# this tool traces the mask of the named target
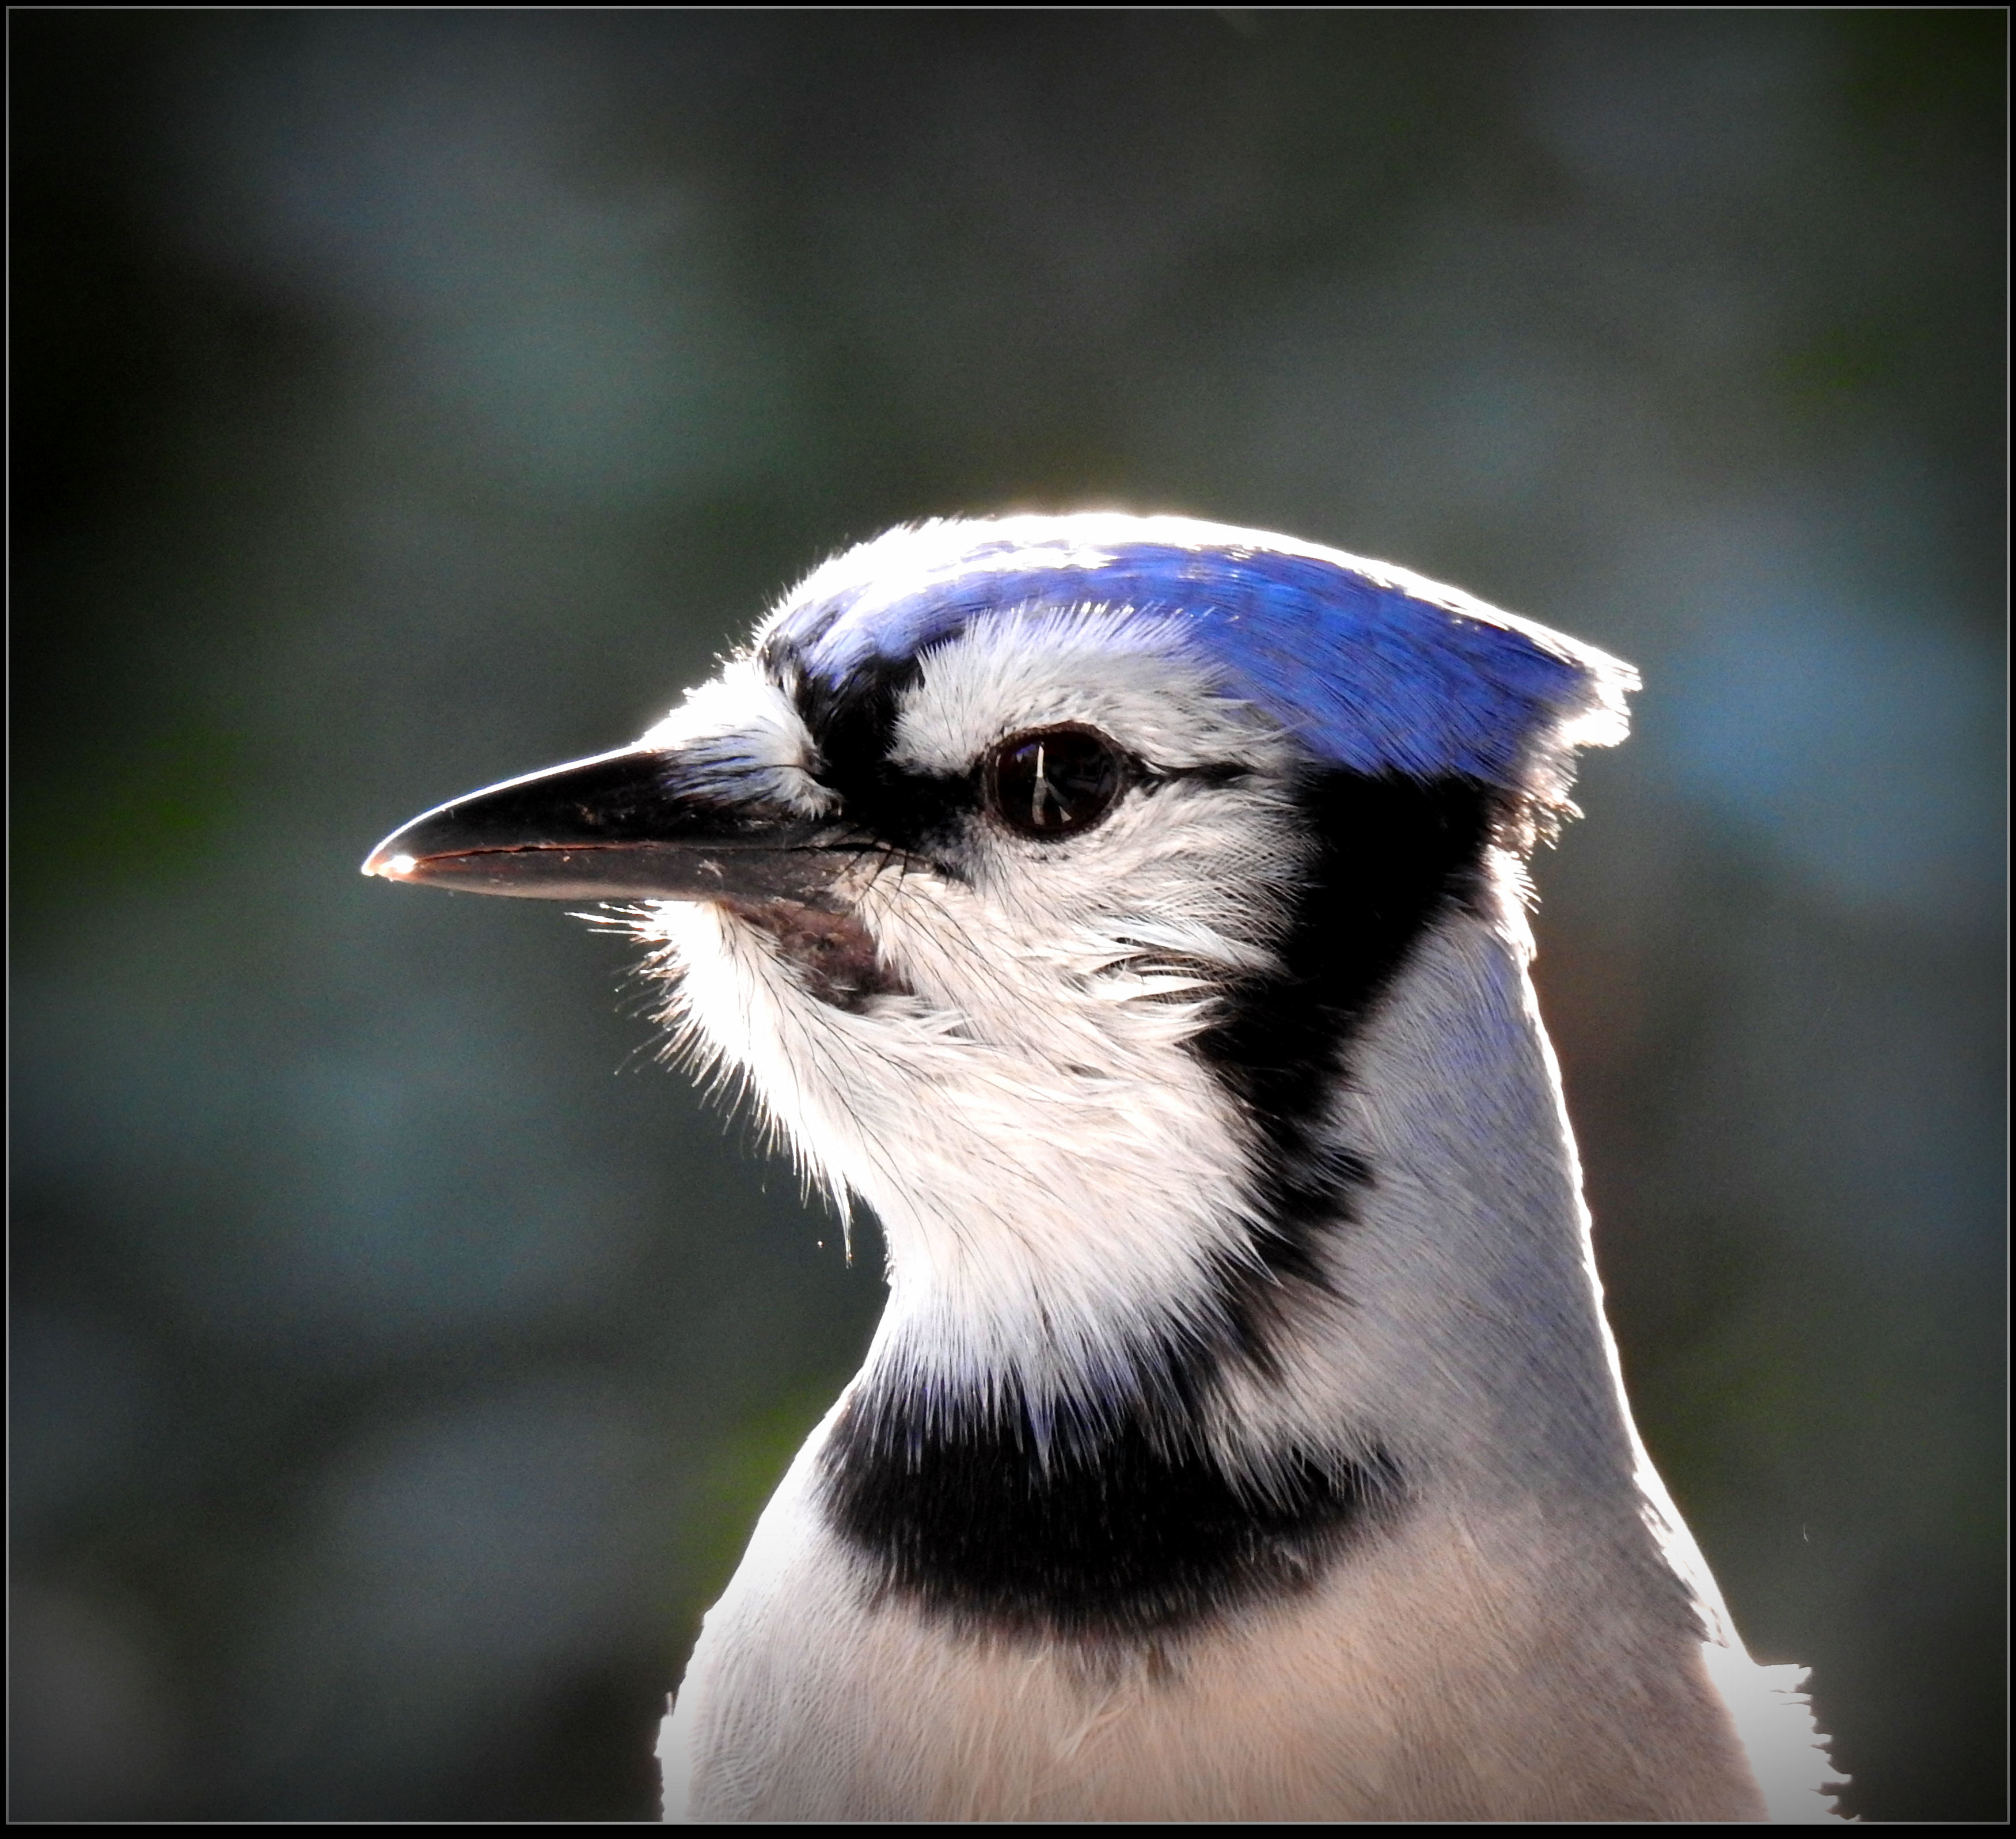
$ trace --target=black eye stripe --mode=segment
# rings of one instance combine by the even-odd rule
[[[902,773],[889,763],[898,712],[904,692],[916,682],[920,669],[917,659],[876,659],[859,666],[837,683],[805,670],[794,652],[779,649],[764,659],[774,681],[791,697],[813,740],[815,755],[808,764],[815,778],[841,797],[843,820],[880,842],[904,851],[934,853],[931,846],[956,828],[973,803],[973,789],[963,778]]]
[[[815,753],[808,764],[815,778],[841,798],[843,818],[883,844],[931,856],[945,871],[958,874],[958,838],[977,810],[989,810],[1000,790],[998,763],[1003,750],[1035,737],[1043,741],[1042,791],[1035,785],[1033,757],[1008,775],[1021,823],[1004,819],[1005,826],[1021,836],[1056,839],[1088,831],[1133,788],[1149,791],[1183,780],[1215,787],[1246,780],[1251,769],[1229,762],[1172,769],[1145,763],[1088,724],[1064,723],[1019,732],[988,749],[969,769],[934,774],[898,768],[890,760],[902,701],[921,675],[921,660],[877,658],[858,665],[837,683],[805,669],[796,647],[772,644],[761,656],[770,679],[794,701],[813,740]],[[1074,741],[1053,737],[1089,737],[1100,751],[1073,759]],[[1108,791],[1103,784],[1105,753],[1118,763],[1118,783]],[[1067,822],[1031,821],[1036,813]]]

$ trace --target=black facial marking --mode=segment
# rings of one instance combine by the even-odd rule
[[[949,872],[956,871],[949,846],[975,806],[977,794],[971,775],[932,775],[902,770],[889,761],[899,704],[922,672],[918,658],[874,659],[857,666],[837,683],[802,671],[790,653],[779,653],[764,661],[775,678],[792,697],[818,748],[814,776],[841,796],[844,820],[891,849],[924,856]]]
[[[1291,1452],[1265,1487],[1235,1484],[1208,1446],[1193,1408],[1174,1397],[1134,1400],[1100,1423],[1067,1414],[1039,1431],[1025,1402],[931,1400],[876,1390],[872,1380],[844,1412],[823,1453],[823,1505],[834,1531],[872,1567],[875,1589],[976,1632],[1057,1638],[1082,1644],[1135,1642],[1184,1633],[1240,1605],[1309,1588],[1335,1556],[1396,1498],[1397,1475],[1383,1455],[1359,1462]]]
[[[1316,844],[1276,949],[1278,970],[1237,980],[1225,990],[1219,1015],[1192,1044],[1244,1107],[1260,1141],[1259,1195],[1271,1228],[1258,1247],[1272,1277],[1318,1281],[1317,1235],[1352,1217],[1354,1193],[1375,1177],[1362,1159],[1323,1142],[1320,1127],[1339,1079],[1348,1080],[1350,1046],[1431,923],[1451,906],[1477,906],[1485,849],[1511,817],[1508,794],[1477,781],[1453,777],[1428,781],[1335,770],[1309,776],[1297,795],[1301,822]],[[1237,1277],[1229,1307],[1245,1350],[1264,1358],[1261,1318],[1270,1304],[1267,1281],[1251,1272]]]

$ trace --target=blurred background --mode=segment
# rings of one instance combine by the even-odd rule
[[[1586,763],[1580,822],[1539,862],[1541,981],[1585,1152],[1607,1285],[1642,1426],[1761,1658],[1805,1661],[1856,1812],[1876,1818],[1994,1818],[2003,1811],[2003,11],[13,12],[13,1812],[16,1817],[652,1817],[655,1719],[767,1488],[862,1349],[881,1296],[873,1234],[848,1267],[835,1225],[661,1063],[625,945],[545,905],[401,893],[355,872],[381,834],[445,796],[636,735],[811,564],[898,519],[1013,507],[1168,509],[1283,530],[1404,564],[1605,646],[1643,668],[1634,740]]]

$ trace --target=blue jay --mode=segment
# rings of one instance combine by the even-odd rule
[[[1597,651],[1399,569],[1280,536],[1187,520],[1100,514],[934,522],[890,532],[813,572],[734,660],[635,745],[456,799],[387,838],[365,872],[491,894],[627,903],[692,1051],[745,1082],[816,1180],[873,1208],[886,1238],[889,1300],[862,1368],[790,1467],[702,1632],[661,1741],[671,1819],[1827,1819],[1829,1766],[1793,1668],[1754,1664],[1633,1428],[1605,1321],[1559,1075],[1530,983],[1525,856],[1564,813],[1574,749],[1621,740],[1633,672]]]

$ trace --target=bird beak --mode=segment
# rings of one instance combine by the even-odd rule
[[[560,766],[467,794],[414,819],[379,843],[362,865],[364,874],[491,895],[553,900],[786,900],[830,907],[834,880],[865,853],[837,825],[798,818],[765,802],[736,800],[720,770],[678,750],[635,747]]]

